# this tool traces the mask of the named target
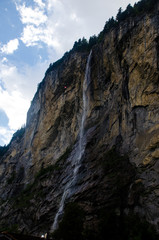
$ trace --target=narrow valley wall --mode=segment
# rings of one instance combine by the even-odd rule
[[[85,127],[87,142],[86,148],[77,180],[77,184],[68,201],[76,201],[87,211],[87,225],[96,224],[96,214],[102,208],[115,208],[118,213],[122,211],[128,212],[132,210],[145,217],[158,228],[159,218],[159,190],[158,162],[159,154],[159,140],[158,136],[159,128],[159,72],[158,68],[159,56],[159,19],[157,9],[150,14],[128,19],[120,24],[118,28],[113,29],[105,35],[104,40],[93,47],[90,65],[91,75],[91,80],[87,91],[89,100],[89,107]],[[62,63],[47,75],[39,86],[28,112],[26,128],[23,136],[12,141],[9,149],[0,161],[0,180],[1,210],[0,225],[11,224],[17,224],[20,231],[36,233],[45,230],[50,231],[63,191],[73,171],[73,161],[78,141],[82,109],[82,89],[89,52],[72,52],[64,58]],[[115,146],[119,156],[117,161],[107,153]],[[123,179],[116,189],[116,180]]]

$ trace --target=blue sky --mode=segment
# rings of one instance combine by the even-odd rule
[[[121,6],[124,10],[129,3],[132,5],[136,2],[133,0],[114,0],[112,1],[104,0],[22,0],[0,0],[0,86],[0,145],[8,144],[14,132],[26,123],[26,115],[32,99],[36,91],[38,83],[43,79],[46,70],[49,64],[61,57],[64,53],[72,48],[74,42],[83,36],[88,39],[91,35],[97,34],[102,30],[106,21],[112,16],[116,16],[117,12]]]

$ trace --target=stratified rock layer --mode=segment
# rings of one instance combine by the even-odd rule
[[[132,211],[146,217],[146,219],[158,228],[159,220],[159,166],[158,162],[159,156],[159,68],[159,22],[158,9],[150,14],[128,19],[105,35],[103,41],[93,47],[90,64],[91,80],[87,90],[89,101],[89,108],[85,125],[85,132],[87,139],[86,149],[81,161],[81,166],[77,176],[76,185],[71,189],[71,193],[65,202],[76,201],[86,210],[86,226],[96,226],[98,212],[103,208],[113,208],[119,214]],[[74,159],[79,137],[83,100],[82,95],[88,52],[83,53],[72,51],[64,57],[62,62],[45,76],[36,93],[28,112],[26,128],[23,136],[15,138],[11,143],[8,152],[0,159],[0,194],[1,198],[0,223],[2,227],[17,224],[20,231],[34,233],[50,231],[64,189],[72,175]]]

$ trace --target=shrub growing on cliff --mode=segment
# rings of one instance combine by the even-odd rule
[[[127,217],[125,214],[124,219],[122,227],[123,226],[122,232],[123,236],[122,240],[123,239],[128,240],[133,240],[131,239],[138,240],[155,240],[159,239],[159,236],[156,231],[154,227],[154,226],[149,223],[143,218],[142,218],[135,214],[129,214]]]
[[[8,151],[9,147],[9,145],[6,146],[5,144],[4,146],[0,146],[0,157],[1,157]]]
[[[4,226],[0,226],[0,232],[4,232],[5,230],[5,232],[14,233],[19,233],[19,229],[18,231],[19,227],[19,225],[17,224],[11,224],[13,225],[8,224],[6,227],[6,225]]]
[[[49,67],[48,68],[45,73],[45,76],[55,69],[61,65],[64,60],[68,57],[69,53],[70,52],[65,52],[65,53],[62,58],[61,58],[55,62],[54,63],[50,63]],[[42,85],[42,82],[41,82],[38,87],[39,89]]]
[[[16,139],[20,140],[23,136],[25,132],[25,127],[26,126],[22,127],[16,131],[13,135],[12,139],[10,140],[12,141]]]
[[[110,209],[106,208],[107,209],[101,209],[100,213],[98,213],[98,222],[95,229],[90,227],[89,229],[85,229],[84,227],[85,213],[77,203],[70,203],[66,206],[64,215],[62,220],[59,224],[59,228],[53,233],[53,239],[56,240],[158,240],[159,236],[156,231],[154,227],[143,218],[142,218],[137,215],[132,213],[128,215],[125,214],[121,215],[114,210],[114,208]]]
[[[8,184],[12,184],[16,177],[16,173],[17,172],[13,171],[10,177],[7,181]]]
[[[25,127],[26,126],[22,127],[14,133],[12,138],[11,141],[11,142],[16,139],[20,140],[23,136],[25,132]],[[10,142],[8,145],[0,146],[0,157],[2,157],[8,150],[10,146]]]
[[[102,164],[105,172],[107,173],[109,171],[114,171],[115,173],[121,169],[123,168],[123,163],[125,166],[125,163],[129,161],[127,156],[123,156],[119,155],[119,154],[116,150],[114,146],[113,148],[104,154],[102,158]]]
[[[84,38],[77,40],[79,41],[75,41],[74,45],[72,50],[79,52],[81,52],[88,51],[89,45],[87,40],[83,37]]]
[[[68,203],[65,209],[64,215],[62,220],[59,224],[59,228],[54,232],[53,236],[55,240],[82,240],[83,238],[82,234],[83,232],[84,214],[84,212],[80,206],[76,203]]]
[[[45,167],[41,167],[41,169],[36,173],[34,181],[30,184],[28,184],[24,190],[14,199],[14,207],[17,208],[24,208],[28,207],[32,204],[31,201],[33,199],[42,199],[44,196],[44,189],[39,185],[38,187],[38,183],[44,179],[48,178],[56,171],[60,171],[64,162],[68,157],[71,152],[72,148],[70,147],[71,148],[67,148],[65,152],[59,157],[57,161],[54,165],[50,165],[44,168]],[[11,184],[14,180],[16,176],[14,171],[11,176],[8,180],[8,184]],[[39,189],[40,186],[40,191]]]
[[[58,158],[56,163],[54,165],[50,165],[45,168],[43,166],[38,173],[37,173],[35,177],[35,181],[37,180],[41,177],[47,174],[48,175],[52,173],[53,171],[57,171],[61,169],[61,167],[66,159],[68,158],[70,153],[71,153],[72,149],[72,147],[68,147],[64,153]]]
[[[84,37],[75,42],[72,49],[68,52],[66,52],[62,58],[53,63],[50,63],[49,67],[45,73],[45,76],[49,73],[55,69],[60,66],[67,56],[69,56],[73,51],[82,52],[86,52],[91,50],[91,49],[95,44],[103,41],[105,33],[109,32],[112,29],[117,27],[120,23],[128,18],[142,15],[144,12],[149,13],[154,7],[154,5],[159,1],[157,0],[142,0],[136,3],[135,3],[133,7],[129,4],[126,9],[127,10],[122,11],[122,10],[120,7],[119,9],[115,19],[112,16],[108,21],[107,20],[103,29],[98,35],[98,36],[93,35],[95,36],[90,37],[89,41],[87,41]],[[40,82],[39,87],[43,85]]]
[[[99,215],[98,236],[97,240],[106,240],[104,239],[111,240],[155,240],[159,239],[159,235],[156,232],[155,228],[143,218],[142,218],[135,214],[128,214],[130,215],[123,214],[123,216],[117,215],[114,210],[115,209],[104,209],[106,210],[102,210],[100,217]]]
[[[88,43],[89,45],[89,49],[93,49],[92,48],[96,43],[97,45],[97,38],[94,34],[93,36],[91,36]]]

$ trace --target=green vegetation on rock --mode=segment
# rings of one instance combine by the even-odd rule
[[[75,42],[72,49],[68,52],[66,52],[62,58],[53,63],[50,63],[50,65],[45,74],[45,76],[52,71],[61,65],[66,58],[73,52],[89,52],[92,48],[92,47],[98,43],[102,42],[104,38],[104,35],[110,31],[114,28],[118,27],[121,22],[131,17],[135,17],[140,16],[145,13],[149,13],[154,7],[155,4],[157,4],[158,0],[142,0],[134,4],[134,6],[132,6],[129,4],[124,12],[121,7],[119,9],[115,19],[112,17],[107,20],[103,29],[97,36],[94,35],[90,37],[89,41],[83,37],[81,40],[81,38],[77,41],[75,41]],[[40,83],[39,87],[41,85]]]
[[[127,215],[125,214],[121,215],[118,213],[113,209],[106,209],[101,211],[101,215],[99,216],[98,235],[98,239],[101,240],[106,240],[104,239],[111,240],[155,240],[159,239],[159,237],[154,227],[143,218],[136,215],[132,213]]]
[[[12,184],[13,182],[16,178],[16,173],[17,172],[13,171],[10,177],[7,181],[8,184]]]
[[[62,220],[59,224],[59,228],[54,232],[53,237],[56,240],[61,240],[59,239],[68,240],[82,240],[83,238],[82,234],[83,234],[84,215],[84,212],[82,208],[76,203],[68,203],[65,209],[65,212]]]
[[[7,225],[3,226],[5,225],[0,226],[0,232],[5,232],[3,231],[7,232],[14,233],[19,233],[18,228],[19,228],[18,224],[9,225],[9,224],[6,226]]]
[[[84,226],[85,212],[77,203],[69,203],[66,207],[62,221],[59,223],[59,227],[53,234],[53,239],[58,240],[107,240],[155,240],[159,239],[159,236],[156,231],[154,227],[143,218],[142,218],[137,215],[129,213],[128,215],[124,214],[122,215],[118,212],[113,209],[102,209],[98,215],[98,224],[94,229],[93,226],[88,228]]]
[[[31,200],[37,201],[37,199],[43,199],[45,195],[45,191],[43,187],[42,187],[40,183],[44,180],[47,179],[53,174],[61,169],[64,162],[68,157],[72,149],[71,147],[69,148],[67,148],[65,152],[62,154],[54,165],[50,165],[45,168],[43,166],[40,170],[35,176],[33,183],[29,183],[25,188],[14,200],[14,208],[25,208],[31,206]],[[15,176],[14,174],[8,181],[10,183],[14,180]]]
[[[8,150],[9,149],[9,145],[5,146],[7,145],[3,146],[0,146],[0,157],[2,157]]]
[[[25,127],[22,127],[14,133],[10,143],[8,145],[0,146],[0,157],[4,156],[7,152],[9,148],[12,141],[17,140],[19,141],[23,136],[25,132]]]
[[[11,141],[12,141],[18,138],[19,141],[23,136],[25,132],[25,127],[22,127],[14,133]]]

